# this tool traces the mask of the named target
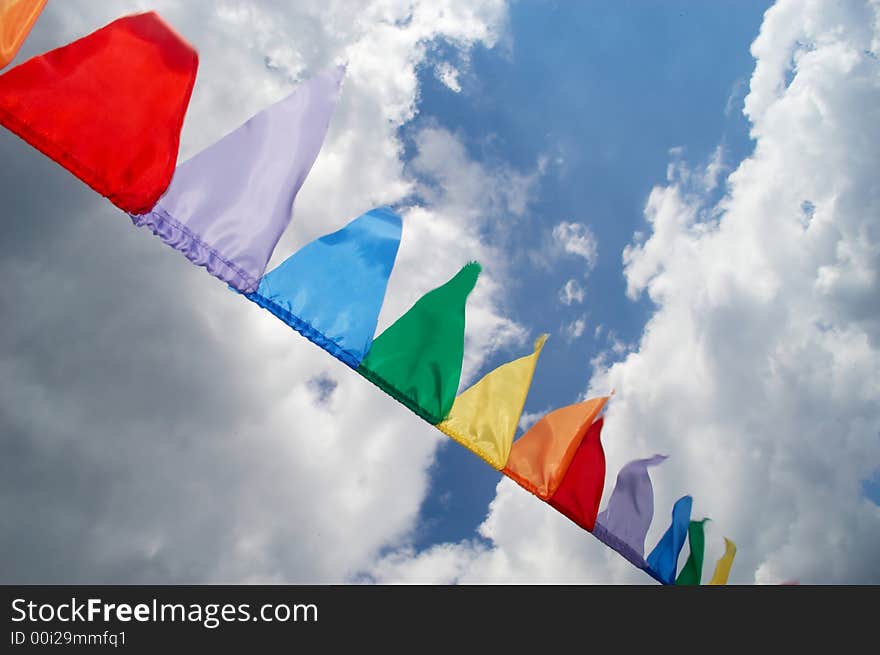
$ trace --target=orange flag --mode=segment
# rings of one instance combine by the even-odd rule
[[[503,473],[543,500],[547,500],[553,496],[563,479],[585,434],[607,402],[608,397],[600,397],[558,409],[546,415],[513,444]]]
[[[13,60],[45,5],[47,0],[0,0],[0,68],[4,67]]]

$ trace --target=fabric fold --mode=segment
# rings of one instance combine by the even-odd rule
[[[518,423],[528,394],[536,364],[547,337],[546,333],[535,341],[533,353],[502,365],[487,374],[455,399],[447,419],[436,425],[442,432],[479,456],[491,466],[499,470],[503,469],[508,460]]]
[[[678,558],[687,536],[692,506],[692,497],[684,496],[674,503],[672,514],[672,520],[670,526],[647,558],[648,567],[665,584],[673,584],[675,580]]]
[[[549,504],[581,527],[588,531],[593,531],[604,485],[605,467],[605,458],[600,436],[604,420],[601,416],[589,428],[581,441],[566,473],[554,495],[547,500]]]
[[[2,0],[0,4],[0,70],[13,60],[26,39],[48,0]]]
[[[403,315],[374,340],[369,351],[356,371],[431,424],[436,425],[447,417],[455,399],[460,380],[464,351],[465,310],[467,297],[474,287],[481,269],[479,264],[472,262],[465,266],[448,282],[424,295]]]
[[[552,411],[543,417],[513,443],[504,473],[533,494],[544,500],[553,496],[562,481],[585,434],[608,401],[608,397],[599,397]]]
[[[260,112],[229,134],[177,167],[167,190],[152,210],[144,213],[129,212],[134,224],[148,228],[170,246],[178,250],[191,261],[244,294],[256,291],[275,246],[291,219],[295,198],[318,155],[335,108],[344,70],[338,67],[319,74],[303,83],[290,95]]]
[[[402,219],[388,207],[382,207],[366,212],[338,231],[324,236],[306,245],[261,279],[257,291],[247,294],[248,298],[272,313],[298,332],[349,366],[356,369],[370,348],[401,238]]]
[[[180,133],[196,77],[198,62],[197,52],[155,13],[151,12],[121,18],[79,40],[26,61],[0,76],[0,123],[65,168],[125,212],[149,212],[168,187],[177,161]]]

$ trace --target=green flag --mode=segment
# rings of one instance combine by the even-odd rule
[[[450,281],[424,295],[402,316],[373,341],[371,348],[356,371],[431,424],[436,425],[446,418],[454,402],[460,379],[464,350],[465,308],[467,296],[474,287],[481,268],[477,262],[466,264]]]
[[[700,521],[690,521],[688,529],[688,536],[690,552],[689,556],[675,582],[676,585],[700,585],[703,562],[705,538],[704,533],[704,522],[709,519],[704,519]]]

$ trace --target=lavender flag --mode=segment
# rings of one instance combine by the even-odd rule
[[[323,72],[299,86],[291,95],[257,114],[237,129],[177,167],[169,187],[149,213],[130,216],[137,226],[147,226],[166,243],[181,252],[195,264],[206,267],[209,272],[244,294],[255,291],[279,238],[290,221],[295,198],[319,152],[335,107],[344,69],[340,67]]]
[[[647,467],[658,465],[666,459],[662,454],[650,458],[631,461],[620,470],[611,497],[605,510],[598,514],[594,532],[595,536],[622,555],[636,566],[643,568],[647,567],[644,557],[644,542],[653,517],[654,507],[653,488]]]

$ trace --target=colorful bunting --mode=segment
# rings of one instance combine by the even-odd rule
[[[465,266],[447,283],[429,292],[415,303],[407,312],[375,339],[367,355],[357,370],[366,378],[430,423],[436,425],[445,419],[451,410],[460,379],[464,350],[465,308],[467,297],[474,287],[481,268],[475,261]]]
[[[508,459],[518,423],[523,409],[537,361],[548,335],[541,335],[535,342],[533,353],[502,365],[485,376],[455,399],[447,419],[435,427],[482,458],[490,465],[499,470],[503,469]]]
[[[31,59],[0,76],[0,123],[80,178],[122,210],[136,213],[150,210],[168,186],[176,163],[180,132],[199,65],[196,51],[153,12],[122,18],[73,43]]]
[[[167,244],[183,253],[191,261],[243,293],[255,292],[279,238],[290,221],[295,197],[319,152],[334,109],[344,70],[340,67],[321,73],[305,83],[286,98],[255,115],[240,127],[178,167],[167,191],[149,213],[130,215],[135,225],[148,227]]]
[[[605,457],[601,442],[601,435],[604,419],[600,417],[590,426],[583,438],[560,485],[552,497],[548,500],[549,504],[587,531],[593,530],[601,499],[605,474]]]
[[[587,431],[601,411],[609,397],[601,397],[558,409],[544,416],[513,444],[503,473],[544,501],[553,496],[561,483]]]
[[[704,521],[690,521],[692,497],[682,496],[673,507],[671,525],[645,561],[644,542],[653,517],[653,489],[648,469],[666,459],[660,455],[630,462],[619,473],[607,508],[598,514],[605,477],[601,411],[609,398],[595,398],[548,413],[514,443],[517,427],[546,335],[539,337],[531,354],[499,366],[457,397],[463,359],[466,301],[481,271],[478,263],[467,264],[450,281],[426,294],[374,341],[374,334],[401,239],[402,219],[387,207],[370,210],[337,231],[309,243],[268,274],[263,272],[291,216],[295,199],[320,150],[335,107],[344,69],[339,67],[316,76],[175,170],[180,132],[199,64],[197,53],[154,12],[121,18],[84,38],[30,60],[0,76],[0,123],[73,173],[167,243],[360,374],[664,584],[700,584],[704,550]],[[45,0],[0,0],[0,67],[12,59],[45,4]],[[726,547],[709,584],[726,585],[736,550],[735,543],[725,538]],[[676,566],[687,533],[691,553],[676,579]]]
[[[675,581],[675,585],[699,585],[701,580],[705,542],[704,528],[704,524],[707,519],[699,521],[690,521],[688,529],[688,540],[690,551],[689,555],[683,567]]]
[[[0,0],[0,69],[9,64],[14,58],[30,32],[33,26],[46,4],[46,0]]]
[[[688,529],[693,499],[689,496],[683,496],[673,506],[671,525],[650,554],[647,559],[648,568],[665,584],[673,584],[676,574],[678,557],[683,546]]]
[[[401,218],[388,208],[378,208],[365,213],[340,230],[311,242],[261,279],[258,290],[246,296],[272,313],[311,341],[356,370],[369,349],[374,335],[388,280],[397,254],[402,228]]]
[[[645,568],[644,553],[644,542],[654,514],[654,500],[652,483],[647,469],[664,461],[666,457],[662,455],[656,455],[651,458],[631,461],[619,471],[611,497],[605,510],[598,515],[594,534],[611,547],[638,566]]]
[[[726,585],[735,556],[737,550],[735,543],[731,540],[725,537],[725,552],[717,563],[713,575],[708,584],[711,585]]]

